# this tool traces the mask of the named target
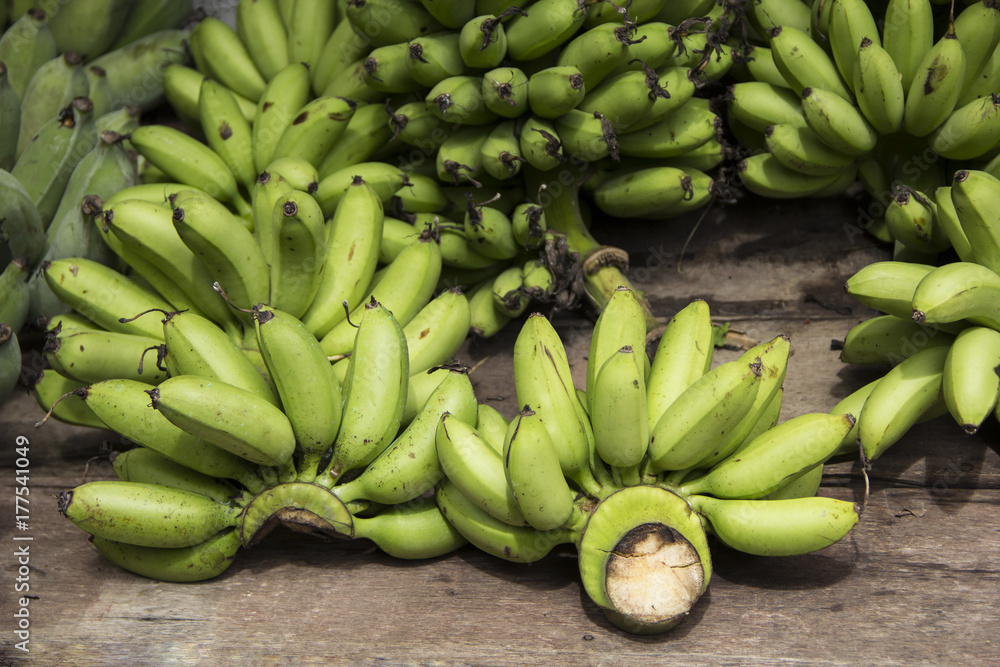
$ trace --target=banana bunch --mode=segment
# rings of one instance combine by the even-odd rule
[[[818,0],[808,3],[763,0],[749,4],[745,16],[755,35],[751,45],[744,45],[733,72],[739,80],[728,91],[727,120],[731,131],[751,154],[736,165],[745,188],[762,196],[780,198],[835,195],[859,180],[873,198],[857,223],[881,240],[895,242],[899,258],[927,262],[951,247],[942,214],[934,202],[934,190],[946,185],[956,170],[984,164],[1000,154],[1000,8],[995,0],[965,3],[956,16],[953,3],[935,3],[930,0],[888,0],[882,17],[874,15],[870,4],[859,0]]]
[[[108,265],[117,259],[94,233],[84,201],[86,194],[109,199],[115,192],[138,183],[137,164],[125,137],[139,125],[140,114],[163,101],[162,67],[184,61],[187,32],[179,28],[191,12],[191,3],[142,0],[68,0],[58,3],[6,2],[0,20],[0,145],[0,266],[5,267],[0,296],[7,306],[0,321],[17,332],[29,321],[67,311],[49,288],[39,269],[48,261],[79,256]]]
[[[467,541],[490,554],[516,562],[538,561],[559,544],[574,544],[585,591],[617,626],[634,633],[663,632],[681,621],[709,584],[711,569],[708,534],[736,549],[759,555],[794,555],[818,550],[841,539],[858,521],[860,508],[852,503],[816,495],[825,461],[837,452],[855,429],[853,414],[806,414],[778,424],[789,345],[783,335],[750,349],[734,361],[712,365],[713,335],[707,304],[695,300],[668,322],[651,364],[646,354],[646,324],[639,300],[631,289],[619,287],[598,319],[590,344],[585,389],[575,389],[563,344],[547,318],[536,314],[527,318],[514,346],[514,380],[520,412],[508,423],[498,412],[482,405],[475,423],[445,413],[436,427],[436,452],[444,478],[437,484],[436,500],[444,516]]]
[[[885,314],[853,326],[842,344],[841,359],[847,363],[881,364],[894,366],[885,376],[856,391],[834,410],[855,410],[859,415],[856,435],[867,459],[874,460],[918,422],[949,414],[967,434],[975,434],[991,413],[1000,418],[1000,375],[1000,275],[1000,220],[995,203],[1000,200],[1000,180],[984,171],[958,170],[950,186],[941,188],[935,193],[961,260],[937,266],[913,262],[883,261],[864,267],[846,282],[847,292],[860,302]]]
[[[121,285],[93,282],[86,293],[115,294],[118,305],[146,309],[133,317],[116,319],[89,309],[91,321],[74,314],[62,316],[51,331],[45,354],[50,363],[35,387],[39,400],[55,417],[112,430],[136,447],[111,455],[118,481],[88,482],[59,495],[59,512],[88,533],[95,548],[112,562],[133,573],[168,581],[197,581],[217,576],[230,565],[240,548],[254,545],[279,523],[297,531],[343,539],[368,538],[392,556],[411,559],[437,557],[466,543],[444,518],[430,494],[440,476],[434,447],[437,423],[443,413],[475,424],[477,409],[472,385],[463,367],[435,368],[411,378],[411,357],[405,328],[384,305],[371,298],[355,316],[356,333],[343,379],[305,323],[286,311],[260,303],[236,312],[252,329],[249,340],[235,341],[221,325],[193,312],[162,309],[168,304],[134,284],[132,300]],[[76,266],[49,267],[47,275],[93,281],[111,269],[76,259]],[[98,321],[118,328],[98,329]]]
[[[697,89],[722,78],[734,63],[723,8],[710,1],[682,10],[658,0],[624,9],[605,1],[544,0],[520,7],[502,3],[360,0],[321,2],[238,1],[234,28],[215,18],[202,19],[190,32],[194,67],[173,64],[165,70],[166,97],[180,117],[212,150],[229,171],[215,178],[163,163],[163,153],[182,154],[159,139],[136,146],[152,167],[143,180],[182,182],[205,189],[248,220],[257,177],[274,162],[290,159],[308,162],[315,169],[316,196],[328,216],[355,175],[375,186],[386,210],[380,254],[383,264],[426,232],[440,243],[443,267],[439,289],[462,286],[472,303],[471,331],[489,337],[531,305],[574,305],[584,298],[600,309],[624,278],[627,256],[599,245],[587,231],[578,191],[582,184],[599,209],[617,216],[670,217],[705,206],[720,190],[710,172],[725,159],[720,118]],[[202,105],[218,106],[224,96],[226,110],[205,118]]]
[[[0,43],[5,39],[11,40],[9,47],[13,51],[14,41],[28,39],[33,41],[23,42],[33,54],[32,59],[36,60],[44,54],[52,53],[49,58],[68,52],[79,54],[86,61],[93,61],[106,54],[160,31],[178,29],[191,17],[193,7],[191,0],[61,0],[57,2],[42,2],[38,0],[7,0],[0,10],[0,29],[3,33]],[[19,75],[25,84],[31,79],[31,73],[25,70]],[[34,35],[35,30],[41,31],[41,35]]]

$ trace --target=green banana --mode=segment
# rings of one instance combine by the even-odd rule
[[[166,370],[144,362],[146,351],[154,348],[162,343],[161,339],[115,332],[84,331],[68,334],[48,335],[43,350],[47,363],[62,374],[85,383],[98,382],[112,377],[134,380],[156,385],[167,378]]]
[[[694,300],[675,314],[664,328],[654,355],[646,386],[648,427],[651,432],[667,408],[689,387],[710,369],[713,356],[712,329],[708,304],[701,300]]]
[[[951,345],[955,338],[952,334],[892,315],[884,315],[868,319],[852,327],[845,337],[840,357],[844,363],[859,364],[887,364],[894,365],[923,349],[930,347]]]
[[[955,32],[954,25],[950,24],[947,33],[923,55],[911,84],[907,90],[903,124],[905,131],[913,136],[922,137],[931,133],[952,113],[960,96],[967,66],[965,54]]]
[[[730,547],[751,554],[767,556],[789,556],[810,553],[831,545],[847,534],[858,521],[861,510],[856,504],[832,498],[818,497],[778,500],[727,500],[695,495],[690,500],[692,507],[707,519],[717,537]]]
[[[635,42],[625,26],[609,22],[595,26],[581,33],[568,42],[559,52],[555,66],[572,66],[577,68],[583,76],[585,89],[593,90],[606,77],[610,75],[628,59],[641,57],[631,52],[631,46],[650,37],[646,35],[638,35],[639,42]],[[658,67],[663,64],[648,64],[652,68]],[[648,31],[648,23],[643,26]]]
[[[130,134],[129,139],[138,152],[175,181],[197,187],[218,200],[234,206],[241,214],[249,213],[249,206],[242,197],[237,180],[223,159],[208,146],[176,129],[160,125],[143,125]]]
[[[309,100],[310,96],[310,70],[304,64],[296,62],[288,65],[270,77],[257,105],[252,125],[252,142],[253,164],[258,174],[264,171],[272,159],[283,134]]]
[[[321,179],[343,168],[368,161],[378,152],[381,147],[390,141],[392,131],[389,126],[391,117],[387,107],[376,104],[367,104],[357,108],[335,143],[318,165],[318,174]]]
[[[488,338],[497,334],[511,319],[509,315],[496,307],[492,289],[493,278],[484,279],[479,285],[472,288],[469,295],[470,317],[470,332],[478,337]]]
[[[857,108],[843,97],[825,90],[810,88],[802,90],[802,107],[807,123],[827,145],[836,150],[849,155],[862,155],[874,149],[878,138],[878,133],[871,127]]]
[[[471,320],[471,314],[468,299],[460,289],[454,288],[443,291],[430,301],[403,327],[409,358],[409,371],[411,375],[424,372],[453,358],[468,334]]]
[[[935,268],[931,265],[893,261],[884,261],[869,264],[852,275],[845,283],[845,289],[848,294],[861,303],[876,310],[905,319],[912,317],[912,301],[914,292],[919,282]]]
[[[164,99],[164,71],[169,65],[183,62],[186,57],[189,31],[180,29],[163,29],[162,24],[157,31],[105,54],[89,63],[91,67],[98,67],[106,71],[110,106],[112,110],[131,104],[138,106],[144,111],[148,111],[160,104]]]
[[[770,33],[770,46],[776,67],[794,91],[801,94],[807,88],[823,89],[846,100],[851,100],[851,93],[844,84],[836,65],[820,44],[804,31],[789,25],[773,28]]]
[[[447,414],[459,421],[469,424],[476,421],[477,410],[473,388],[466,373],[445,370],[443,379],[431,393],[422,407],[403,432],[398,435],[389,446],[356,477],[331,489],[345,504],[360,499],[391,505],[410,502],[432,489],[444,476],[438,459],[436,441],[439,421]],[[502,449],[502,432],[498,449]]]
[[[646,359],[639,359],[636,355],[645,353],[640,349],[638,353],[630,346],[626,345],[610,357],[601,365],[592,390],[588,390],[589,413],[594,433],[596,452],[606,464],[620,468],[630,468],[638,465],[646,454],[650,432],[646,401],[646,385],[643,369]],[[588,370],[595,362],[588,360]]]
[[[274,207],[271,227],[272,243],[270,274],[270,305],[287,313],[294,318],[299,318],[305,313],[318,290],[327,250],[325,220],[320,206],[310,194],[299,190],[293,190],[279,197]]]
[[[996,271],[1000,270],[1000,226],[996,211],[989,204],[1000,190],[1000,180],[987,172],[972,170],[960,170],[955,173],[950,193],[956,215],[971,247],[971,251],[975,262]]]
[[[961,261],[974,261],[975,253],[960,220],[953,200],[951,187],[942,186],[935,190],[933,199],[936,206],[937,220],[948,238],[951,245]]]
[[[687,496],[708,494],[727,499],[751,499],[763,497],[783,486],[790,478],[823,462],[835,453],[846,435],[855,424],[854,415],[834,415],[822,413],[807,413],[788,420],[763,433],[739,450],[739,455],[722,461],[703,476],[686,482],[677,491]]]
[[[496,124],[480,147],[480,163],[484,171],[497,180],[504,180],[515,177],[520,172],[522,165],[526,161],[520,154],[520,142],[516,129],[516,123],[512,119]]]
[[[163,29],[176,29],[181,27],[190,16],[192,9],[190,0],[133,0],[131,9],[126,17],[115,41],[110,48],[116,50]]]
[[[73,406],[77,396],[88,410],[108,428],[131,441],[149,448],[199,473],[215,478],[236,480],[254,494],[262,488],[262,482],[247,461],[175,426],[150,405],[150,397],[146,392],[155,389],[152,385],[123,379],[111,379],[78,388],[72,397],[67,399]],[[36,386],[36,394],[43,403],[43,390]]]
[[[445,122],[461,125],[484,125],[492,123],[498,116],[485,105],[482,82],[480,77],[468,75],[458,75],[444,79],[431,88],[424,99],[433,113]]]
[[[477,16],[467,22],[461,27],[459,46],[460,54],[467,67],[474,68],[493,68],[498,66],[505,58],[507,51],[507,42],[506,31],[502,22],[505,16],[486,13]]]
[[[870,9],[863,0],[834,0],[830,12],[829,42],[834,60],[843,79],[850,86],[854,81],[853,75],[857,64],[860,60],[859,43],[864,48],[863,40],[867,40],[878,46],[881,46],[878,27]],[[856,87],[853,92],[859,94]]]
[[[170,209],[159,204],[137,199],[126,199],[104,209],[102,224],[119,243],[126,248],[129,258],[137,257],[146,261],[164,275],[169,275],[172,281],[183,294],[188,304],[223,327],[234,337],[239,334],[239,325],[229,308],[212,288],[215,278],[208,267],[184,242],[175,230]],[[157,288],[162,290],[162,284],[157,283]]]
[[[905,95],[900,73],[890,54],[875,41],[866,37],[861,41],[851,77],[859,109],[875,130],[882,134],[890,134],[899,131],[902,127],[905,105]]]
[[[194,471],[149,448],[143,447],[136,447],[124,452],[113,452],[112,464],[115,471],[121,481],[158,485],[199,494],[221,503],[225,503],[239,496],[240,492],[231,484]]]
[[[1000,95],[991,94],[955,109],[928,138],[930,147],[941,156],[953,160],[970,160],[984,155],[1000,142]]]
[[[416,37],[408,43],[408,51],[407,70],[414,81],[421,86],[431,87],[448,77],[460,75],[466,73],[466,65],[462,59],[459,46],[461,34],[456,31],[434,35]]]
[[[38,69],[45,63],[57,57],[58,51],[48,23],[48,17],[42,9],[32,8],[14,20],[12,24],[0,37],[0,60],[6,64],[11,85],[17,94],[18,99],[23,99],[29,83]]]
[[[290,62],[301,62],[311,68],[317,65],[325,45],[335,29],[337,9],[336,3],[325,0],[293,0],[289,15],[285,22],[288,33],[288,58]]]
[[[320,339],[324,350],[330,356],[349,353],[357,338],[358,331],[352,323],[361,320],[366,313],[371,311],[371,301],[378,301],[382,307],[392,313],[399,327],[405,327],[431,298],[441,272],[441,256],[439,246],[425,232],[418,241],[406,247],[386,269],[382,276],[374,281],[359,307],[352,310],[351,315],[336,324]]]
[[[358,34],[368,39],[376,47],[405,42],[416,35],[431,34],[444,31],[444,26],[418,2],[401,3],[394,0],[351,0],[346,5],[345,16]]]
[[[619,356],[623,347],[629,346],[634,352],[636,360],[640,359],[639,355],[645,353],[646,335],[646,326],[641,304],[633,289],[620,285],[614,291],[594,326],[589,349],[585,390],[589,399],[593,399],[597,378],[603,366],[609,359]],[[642,371],[644,392],[645,392],[645,380],[649,367],[648,359],[644,358],[640,366]],[[589,408],[593,413],[593,403]]]
[[[187,432],[251,462],[267,466],[283,466],[290,462],[295,446],[295,436],[291,425],[285,414],[271,403],[253,392],[221,382],[197,376],[182,375],[172,377],[146,392],[150,396],[152,407],[172,423]]]
[[[885,50],[889,53],[900,73],[903,87],[907,91],[916,77],[921,61],[926,53],[932,48],[934,41],[934,24],[931,0],[889,0],[885,12],[883,41]]]
[[[333,449],[333,456],[322,475],[337,480],[345,473],[358,468],[363,468],[373,461],[395,439],[406,403],[408,371],[408,358],[401,324],[385,306],[373,298],[365,306],[364,316],[355,316],[360,320],[349,363],[346,381],[343,390],[344,402],[340,428]]]
[[[238,508],[223,504],[198,494],[157,485],[117,481],[98,481],[86,483],[58,496],[58,511],[82,529],[98,537],[139,546],[167,548],[189,547],[203,542],[222,530],[235,525]]]
[[[203,260],[233,305],[248,309],[257,303],[268,301],[269,283],[267,266],[262,253],[256,241],[241,221],[223,205],[209,196],[189,191],[183,191],[171,197],[172,219],[176,232],[193,253]]]
[[[364,162],[339,169],[322,179],[313,195],[321,206],[326,217],[332,217],[343,196],[357,179],[363,180],[383,203],[388,202],[395,193],[408,182],[406,172],[391,164],[380,162]]]
[[[199,121],[210,148],[223,160],[238,182],[248,194],[252,192],[257,176],[254,164],[252,131],[250,123],[246,120],[234,95],[221,84],[207,77],[202,83],[199,98]]]
[[[542,69],[534,73],[528,78],[527,93],[531,111],[537,118],[554,119],[579,106],[584,101],[587,90],[582,72],[574,65],[562,65]],[[619,104],[623,101],[618,99]]]
[[[543,559],[556,545],[574,542],[576,535],[574,531],[562,528],[551,531],[542,532],[527,526],[513,526],[495,518],[463,494],[455,484],[448,480],[444,480],[436,486],[435,499],[443,515],[465,539],[478,548],[490,554],[510,561],[528,563]]]
[[[0,170],[0,191],[3,195],[0,199],[0,238],[14,256],[22,256],[26,258],[26,265],[31,266],[40,258],[44,251],[46,228],[42,221],[37,208],[31,196],[21,184],[19,180],[8,171]]]
[[[84,258],[56,259],[41,269],[51,290],[65,303],[106,330],[117,332],[143,335],[162,340],[163,332],[159,323],[146,318],[122,320],[151,310],[170,311],[170,305],[148,290],[113,269]]]
[[[594,445],[594,436],[590,422],[576,393],[564,347],[556,331],[545,317],[536,313],[529,316],[518,335],[514,348],[514,379],[518,405],[529,405],[540,417],[551,437],[564,474],[585,491],[593,490],[595,483],[590,469]]]
[[[444,476],[466,497],[479,508],[498,520],[513,526],[527,526],[526,519],[506,479],[505,464],[507,457],[507,448],[502,456],[483,440],[479,433],[468,424],[445,413],[439,422],[436,437],[437,456]]]
[[[219,532],[202,543],[182,548],[166,548],[139,546],[95,536],[90,537],[91,544],[106,558],[116,565],[131,572],[161,581],[176,582],[190,582],[206,580],[220,575],[230,566],[241,545],[239,531],[230,529]]]
[[[558,457],[546,427],[541,421],[540,416],[525,405],[511,423],[504,440],[502,460],[506,482],[526,522],[541,532],[565,526],[573,513],[575,493],[571,490],[563,475]]]
[[[27,145],[39,132],[43,124],[58,114],[76,98],[86,97],[89,91],[89,84],[82,63],[82,56],[74,52],[67,52],[41,65],[35,73],[21,97],[21,120],[17,145],[17,154],[21,155]]]
[[[943,367],[942,390],[945,402],[951,415],[966,433],[974,434],[990,414],[994,412],[1000,393],[1000,378],[996,369],[1000,366],[1000,332],[984,327],[971,327],[958,334],[950,348]]]
[[[427,559],[447,554],[466,544],[467,540],[446,520],[433,498],[427,497],[408,503],[388,508],[371,517],[354,517],[354,536],[370,539],[384,552],[396,558],[409,559]]]
[[[44,411],[61,422],[84,427],[103,429],[108,428],[74,391],[80,389],[84,384],[66,377],[51,369],[44,369],[35,377],[30,380],[29,384],[39,406]]]
[[[964,92],[970,88],[1000,43],[1000,7],[992,0],[972,2],[954,18],[955,32],[961,43],[966,60],[966,71],[962,88]]]
[[[116,40],[126,18],[132,11],[132,0],[105,0],[101,2],[77,2],[61,3],[51,15],[48,24],[59,52],[77,52],[89,59],[105,53]]]
[[[736,83],[728,89],[727,99],[728,103],[727,108],[734,118],[757,132],[764,132],[769,125],[790,124],[797,126],[805,126],[806,122],[802,109],[801,96],[790,90],[767,83],[756,81]]]
[[[837,173],[820,176],[803,174],[785,166],[774,156],[768,153],[761,153],[749,157],[737,163],[736,168],[742,183],[750,192],[769,198],[796,198],[812,195],[824,189],[839,178]]]
[[[205,17],[190,31],[190,48],[198,69],[234,91],[255,102],[259,100],[266,86],[267,79],[259,71],[246,47],[235,30],[219,19],[212,17]]]
[[[17,156],[17,145],[20,126],[20,98],[10,82],[9,71],[6,65],[0,60],[0,169],[11,170]]]
[[[651,469],[657,472],[665,470],[684,470],[690,468],[709,455],[719,440],[741,421],[753,406],[760,387],[761,364],[736,361],[722,364],[707,372],[694,382],[671,402],[650,431],[649,456]]]
[[[923,350],[902,361],[885,375],[871,391],[858,417],[858,441],[867,459],[874,460],[895,443],[937,403],[942,393],[943,368],[949,351],[949,346],[940,346]]]
[[[379,242],[382,237],[384,216],[382,203],[374,190],[361,179],[356,179],[347,189],[328,224],[326,243],[326,265],[336,269],[322,272],[316,294],[300,320],[318,338],[323,337],[346,317],[343,302],[347,301],[348,309],[353,310],[359,305],[367,292],[378,261]]]
[[[310,78],[313,92],[317,95],[323,94],[336,74],[357,61],[370,51],[371,45],[370,41],[355,32],[351,23],[346,20],[340,20],[336,24],[332,32],[322,48],[315,65],[309,68]]]
[[[977,324],[1000,330],[1000,301],[996,301],[1000,285],[1000,276],[983,266],[973,263],[957,262],[943,265],[930,271],[917,285],[912,298],[912,316],[915,321],[930,324],[944,324],[964,319]]]
[[[6,401],[13,391],[20,377],[22,366],[22,358],[19,341],[16,333],[10,325],[4,322],[0,322],[0,404]]]
[[[281,404],[294,432],[296,445],[302,459],[298,466],[300,470],[315,473],[321,458],[335,440],[340,424],[342,397],[342,388],[317,340],[296,317],[276,308],[257,306],[253,314],[258,348],[281,400]]]
[[[27,320],[29,311],[29,294],[28,279],[30,267],[26,256],[20,256],[12,259],[0,273],[0,294],[2,298],[0,302],[0,322],[7,324],[16,332],[21,330]]]
[[[886,210],[885,217],[886,226],[895,239],[913,250],[929,254],[934,254],[950,248],[950,242],[943,228],[937,221],[936,206],[918,193],[904,190],[893,198]]]
[[[618,139],[609,121],[599,112],[588,113],[578,109],[574,109],[555,120],[555,125],[564,154],[574,159],[587,162],[593,162],[609,156],[614,161],[618,161]]]
[[[268,382],[261,374],[248,356],[230,336],[212,321],[188,311],[165,314],[163,321],[163,337],[166,348],[165,364],[171,376],[182,375],[193,375],[215,380],[241,388],[254,393],[276,406],[280,404]]]
[[[559,47],[570,39],[582,27],[587,14],[587,3],[581,0],[539,0],[531,4],[531,11],[515,16],[506,24],[507,54],[512,60],[519,61],[535,60]]]
[[[73,171],[82,158],[98,144],[98,136],[93,117],[93,105],[87,97],[76,97],[53,118],[44,124],[39,132],[26,145],[14,165],[10,173],[18,179],[37,206],[39,215],[46,228],[51,223]]]
[[[789,124],[780,124],[767,127],[765,131],[765,142],[768,150],[781,164],[790,169],[806,175],[823,176],[842,172],[855,160],[854,156],[845,154],[831,148],[823,142],[819,135],[808,127],[800,127]]]
[[[618,142],[621,154],[632,157],[663,158],[682,156],[691,152],[707,142],[720,136],[722,122],[705,100],[691,99],[662,119],[652,124],[638,123],[642,128],[631,128],[619,137]]]
[[[286,157],[297,157],[305,160],[318,167],[327,153],[337,142],[357,108],[357,102],[339,97],[323,96],[306,103],[297,114],[281,135],[272,153],[271,160]]]

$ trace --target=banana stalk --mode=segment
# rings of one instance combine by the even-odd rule
[[[541,172],[529,166],[524,168],[526,192],[543,192],[540,196],[549,229],[564,235],[570,254],[578,256],[582,267],[584,295],[599,312],[605,308],[618,287],[623,286],[630,288],[640,299],[647,330],[652,331],[662,324],[652,312],[641,291],[633,286],[623,271],[628,262],[622,251],[619,257],[614,249],[600,244],[590,233],[586,226],[580,209],[578,193],[582,178],[567,186],[562,185],[561,176],[556,170]],[[613,255],[617,262],[597,261]]]

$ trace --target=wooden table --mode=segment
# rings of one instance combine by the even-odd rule
[[[3,543],[0,560],[0,665],[19,664],[24,654],[14,649],[17,567],[13,534],[14,439],[20,434],[30,438],[30,531],[30,583],[30,664],[238,665],[369,664],[765,665],[793,662],[808,664],[997,664],[1000,649],[1000,426],[992,422],[976,437],[966,437],[948,417],[919,426],[874,464],[869,503],[857,528],[839,543],[812,555],[786,558],[751,557],[715,544],[715,573],[708,591],[681,625],[666,634],[638,638],[614,628],[581,590],[573,549],[561,548],[532,566],[507,563],[465,547],[450,556],[422,562],[395,561],[365,542],[327,543],[279,529],[240,556],[224,576],[201,584],[173,585],[141,578],[113,567],[87,545],[85,534],[57,514],[54,495],[83,481],[86,465],[111,434],[51,423],[33,429],[41,413],[30,396],[21,392],[0,409]],[[746,200],[734,208],[711,210],[696,232],[679,269],[680,251],[697,215],[661,223],[615,224],[620,244],[632,254],[632,275],[660,316],[668,317],[694,297],[706,298],[716,319],[758,341],[786,332],[793,342],[782,419],[811,411],[823,411],[882,371],[842,365],[830,343],[871,313],[843,294],[842,282],[864,264],[888,257],[886,249],[853,232],[858,202],[843,198],[782,203]],[[515,412],[510,353],[518,327],[514,322],[494,340],[468,343],[462,355],[467,364],[486,360],[472,375],[479,396],[510,416]],[[591,323],[578,313],[556,317],[581,386]],[[860,500],[865,486],[857,463],[830,465],[821,494]],[[112,478],[109,464],[92,463],[87,479]],[[610,224],[594,229],[598,238],[610,238]],[[722,349],[716,358],[731,359],[739,352]]]

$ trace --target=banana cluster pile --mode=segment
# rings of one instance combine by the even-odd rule
[[[97,346],[109,339],[116,347],[103,350],[105,375],[115,364],[115,355],[131,357],[117,365],[124,370],[148,341],[158,348],[158,368],[130,376],[125,371],[107,379],[79,385],[57,401],[56,410],[67,404],[138,446],[113,456],[113,466],[121,481],[88,482],[60,496],[60,512],[92,536],[92,544],[111,561],[137,574],[169,581],[195,581],[217,576],[229,566],[240,547],[252,545],[279,523],[300,531],[344,538],[369,538],[390,555],[402,558],[427,558],[447,553],[466,541],[445,521],[429,493],[441,476],[435,453],[436,426],[443,413],[475,425],[478,410],[471,382],[462,368],[437,368],[411,375],[422,364],[408,347],[403,327],[383,305],[372,299],[363,306],[342,381],[310,329],[288,312],[260,304],[240,314],[253,328],[258,354],[249,356],[218,325],[192,312],[159,312],[152,303],[133,303],[153,310],[119,325],[142,333],[116,333],[79,328],[65,336],[74,348]],[[67,372],[82,372],[81,363],[63,360]],[[91,351],[90,367],[99,362]],[[78,265],[81,277],[89,267]]]
[[[1000,13],[996,0],[970,2],[955,16],[951,3],[935,3],[930,0],[888,0],[882,13],[863,0],[817,0],[810,4],[792,0],[759,0],[748,4],[745,15],[760,41],[736,55],[744,63],[735,70],[743,79],[729,89],[728,126],[746,148],[761,151],[737,164],[745,188],[770,198],[836,194],[859,179],[875,200],[860,223],[881,240],[896,242],[899,258],[930,259],[952,246],[938,193],[959,168],[982,167],[1000,154]]]
[[[191,11],[191,2],[120,0],[69,0],[38,7],[38,2],[6,2],[0,10],[0,27],[6,28],[0,38],[0,266],[0,321],[12,330],[0,345],[0,355],[4,360],[0,374],[0,404],[16,383],[20,370],[17,334],[26,322],[65,311],[36,270],[44,261],[80,255],[105,264],[115,259],[92,233],[81,207],[87,193],[106,198],[138,181],[135,159],[122,138],[139,125],[139,114],[163,102],[162,66],[183,60],[187,32],[179,28]]]
[[[383,262],[427,229],[440,240],[447,286],[463,286],[473,302],[473,330],[489,337],[531,303],[566,305],[591,296],[599,308],[622,282],[623,253],[600,247],[587,231],[577,191],[582,182],[603,212],[622,217],[670,217],[706,205],[718,188],[707,172],[722,163],[721,120],[697,92],[699,86],[722,77],[733,62],[718,21],[710,17],[690,23],[688,10],[660,0],[632,4],[627,11],[607,2],[544,0],[523,3],[359,0],[323,2],[238,2],[234,29],[214,17],[201,20],[190,33],[194,68],[174,64],[165,71],[166,94],[177,115],[201,135],[234,175],[236,192],[223,196],[206,186],[217,181],[198,169],[187,173],[186,151],[143,152],[151,167],[143,170],[143,181],[179,181],[200,187],[244,213],[257,176],[276,160],[295,158],[311,163],[318,175],[316,197],[323,202],[357,175],[376,189],[386,208]],[[203,79],[211,78],[216,100],[225,89],[231,112],[225,125],[202,117]],[[721,16],[722,8],[703,1],[701,5]],[[719,59],[704,45],[718,43]]]
[[[901,261],[878,262],[862,269],[847,281],[847,292],[862,303],[887,314],[857,324],[846,336],[841,356],[844,362],[895,365],[885,376],[851,394],[839,408],[859,413],[859,440],[869,460],[879,456],[917,422],[949,413],[966,433],[974,434],[991,414],[996,414],[1000,387],[1000,266],[1000,213],[995,205],[1000,199],[1000,180],[983,171],[961,170],[957,172],[948,197],[954,208],[939,208],[958,242],[954,245],[962,260],[937,266]]]
[[[638,633],[660,632],[678,623],[708,586],[711,572],[708,533],[735,549],[759,555],[794,555],[826,547],[843,537],[857,523],[859,508],[850,502],[816,496],[825,461],[843,449],[855,448],[855,419],[850,413],[806,414],[778,424],[790,341],[783,335],[750,349],[736,360],[712,366],[713,335],[707,304],[694,301],[669,321],[651,364],[645,352],[645,327],[642,309],[631,289],[619,288],[597,321],[588,356],[586,390],[575,390],[562,341],[544,316],[530,315],[517,338],[514,351],[515,387],[520,411],[510,423],[483,406],[477,427],[446,413],[437,428],[436,450],[445,479],[437,486],[436,499],[445,517],[470,543],[498,557],[524,563],[542,558],[557,544],[574,543],[587,595],[621,628]]]

